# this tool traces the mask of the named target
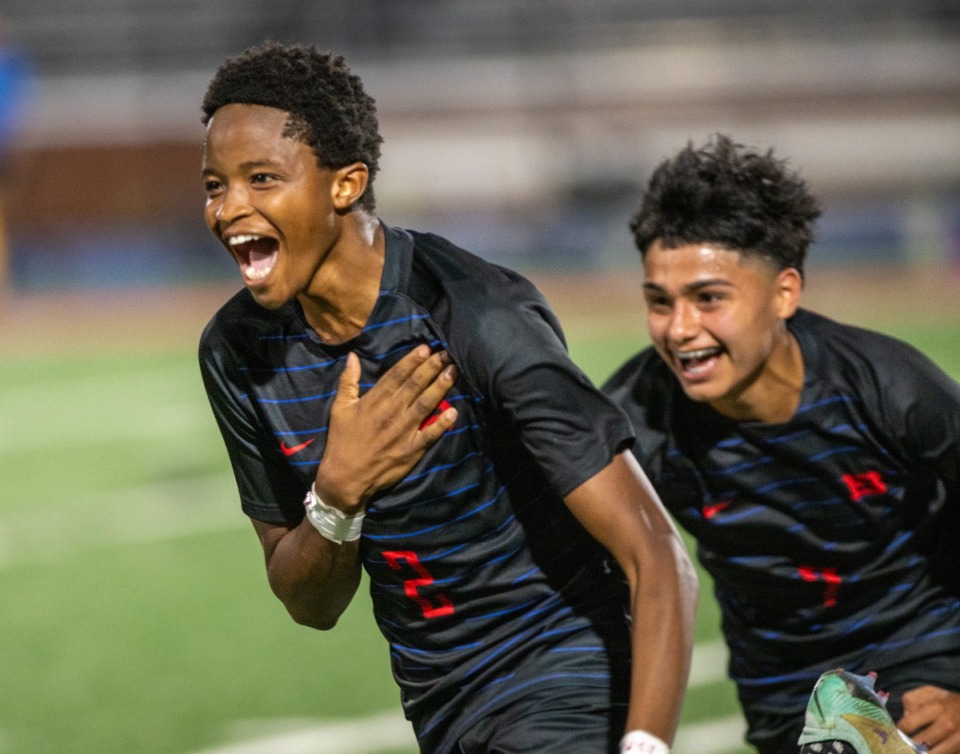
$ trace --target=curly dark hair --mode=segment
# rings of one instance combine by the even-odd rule
[[[364,209],[373,210],[375,206],[372,184],[379,167],[381,137],[379,133],[374,99],[365,92],[360,78],[351,73],[343,57],[319,52],[315,46],[286,45],[268,40],[224,61],[209,84],[202,106],[202,122],[206,125],[220,107],[236,103],[268,106],[288,112],[290,116],[284,135],[298,139],[312,148],[321,167],[335,169],[360,161],[368,167],[370,183],[359,203]]]
[[[794,268],[802,274],[806,252],[813,239],[813,222],[821,213],[818,203],[798,174],[788,171],[786,161],[775,159],[772,150],[762,154],[734,142],[726,135],[718,134],[699,149],[690,144],[672,158],[661,163],[651,177],[639,209],[629,224],[637,247],[643,256],[656,240],[667,249],[693,243],[715,243],[731,250],[766,258],[779,269]]]

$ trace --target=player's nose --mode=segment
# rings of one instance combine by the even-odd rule
[[[677,300],[672,310],[668,327],[668,337],[674,342],[684,342],[689,340],[697,334],[699,327],[699,319],[696,307],[681,300]]]
[[[214,209],[214,218],[221,228],[225,228],[238,219],[249,215],[252,211],[252,207],[245,192],[238,188],[228,188],[223,193]]]

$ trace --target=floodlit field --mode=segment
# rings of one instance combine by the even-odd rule
[[[295,625],[268,590],[257,540],[238,506],[224,451],[202,392],[193,347],[205,319],[225,294],[221,291],[186,298],[170,295],[103,296],[103,301],[14,299],[0,307],[5,326],[0,341],[0,674],[0,754],[132,754],[185,754],[208,752],[412,754],[415,750],[407,726],[399,719],[399,696],[389,675],[386,645],[373,626],[366,594],[361,594],[333,632],[321,633]],[[739,742],[743,727],[725,671],[709,584],[704,580],[695,671],[676,754],[730,754],[747,751]],[[598,383],[641,345],[639,302],[597,308],[588,297],[555,283],[545,287],[569,327],[572,354]],[[904,308],[892,315],[887,300],[876,313],[877,326],[911,341],[960,378],[960,319],[952,302],[942,322]],[[860,324],[872,323],[858,310]]]

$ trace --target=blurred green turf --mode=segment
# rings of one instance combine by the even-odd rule
[[[224,743],[237,722],[252,720],[335,719],[399,710],[399,695],[389,675],[386,644],[373,626],[366,594],[360,594],[334,631],[322,635],[294,624],[268,590],[257,538],[239,510],[222,446],[203,394],[192,351],[152,357],[84,356],[20,360],[0,357],[0,465],[0,637],[0,753],[179,754]],[[643,343],[637,333],[623,332],[597,337],[578,335],[570,340],[573,355],[598,384]],[[897,333],[925,351],[955,375],[960,375],[960,333],[956,327],[904,328]],[[730,684],[725,682],[692,690],[686,703],[684,723],[735,714],[737,709]],[[697,640],[717,638],[719,618],[705,576]]]

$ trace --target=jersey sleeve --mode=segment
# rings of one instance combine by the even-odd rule
[[[564,496],[604,468],[616,453],[632,444],[633,434],[626,416],[595,387],[569,356],[560,326],[546,302],[532,285],[521,279],[514,279],[484,303],[482,319],[463,352],[468,371],[493,407],[519,434],[523,446],[531,454],[558,494]]]
[[[960,522],[960,386],[928,358],[912,346],[889,339],[881,351],[875,352],[872,361],[882,375],[878,386],[879,408],[888,432],[896,441],[896,450],[911,472],[913,492],[908,497],[914,503],[905,513],[917,525],[914,547],[928,559],[932,579],[956,595],[960,595],[960,578],[956,566],[956,537]]]
[[[670,414],[679,383],[653,348],[649,346],[630,358],[613,373],[602,386],[602,392],[627,415],[635,434],[633,453],[651,480],[656,485],[664,459],[670,430]]]
[[[264,455],[263,448],[273,446],[263,441],[263,430],[235,369],[231,367],[230,349],[221,342],[214,346],[217,339],[209,326],[201,341],[199,355],[201,375],[208,399],[227,450],[244,513],[251,518],[268,523],[279,524],[297,523],[303,516],[302,501],[305,490],[287,468]]]
[[[912,345],[882,333],[836,322],[807,310],[799,310],[791,322],[791,328],[801,341],[807,370],[814,373],[816,381],[856,395],[867,407],[869,420],[878,423],[885,436],[892,444],[887,450],[898,456],[897,460],[918,474],[942,485],[950,496],[959,500],[960,486],[960,386],[928,357]]]
[[[904,343],[898,353],[887,354],[888,363],[894,363],[893,376],[883,387],[882,404],[888,423],[899,435],[910,463],[931,470],[944,484],[953,499],[960,501],[960,386],[922,353]]]

